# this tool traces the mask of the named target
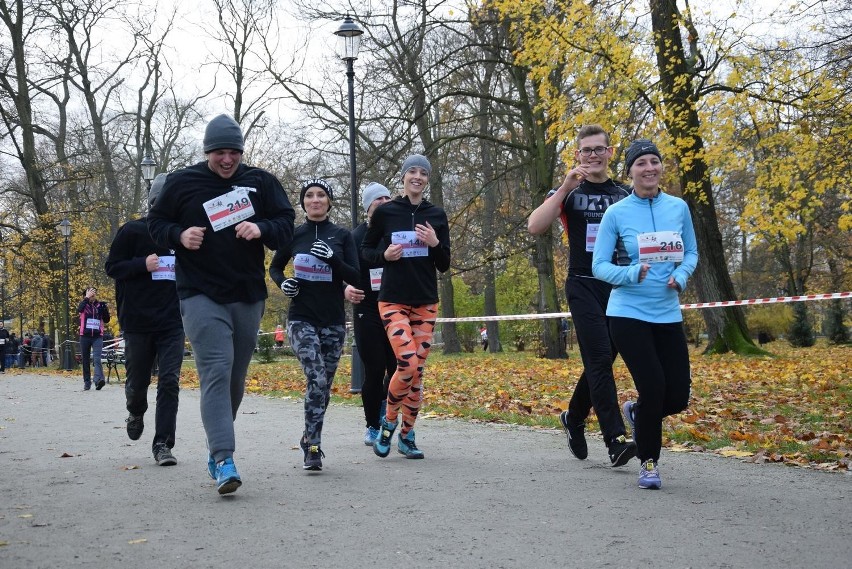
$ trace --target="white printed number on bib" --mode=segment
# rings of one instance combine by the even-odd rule
[[[249,188],[243,187],[238,187],[229,192],[211,200],[204,202],[203,206],[213,229],[215,231],[234,225],[253,216],[255,212],[252,204],[248,196]]]
[[[158,268],[152,272],[152,280],[168,280],[175,281],[175,256],[160,256],[158,262]]]
[[[423,257],[428,256],[428,247],[423,243],[417,239],[415,231],[401,231],[397,232],[392,232],[391,239],[392,244],[397,244],[402,245],[403,249],[402,254],[402,258],[417,257]]]
[[[682,262],[684,254],[683,247],[683,241],[679,232],[669,231],[660,231],[651,233],[643,233],[638,235],[639,257],[639,263]]]
[[[585,240],[586,244],[585,252],[593,252],[595,243],[599,228],[599,224],[588,223],[586,230],[586,236]]]
[[[310,254],[305,253],[295,255],[294,262],[295,275],[297,279],[316,282],[331,282],[333,278],[331,267],[325,262]]]
[[[372,291],[379,291],[381,286],[381,281],[383,272],[383,268],[379,267],[370,269],[370,285]]]

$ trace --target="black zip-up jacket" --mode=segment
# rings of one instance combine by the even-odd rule
[[[407,196],[401,196],[376,208],[361,246],[361,256],[369,262],[383,266],[382,284],[379,294],[379,301],[415,306],[437,303],[439,299],[436,270],[445,272],[450,268],[451,250],[448,219],[443,209],[433,205],[424,199],[417,205],[412,204]],[[407,257],[391,262],[385,261],[384,252],[391,243],[393,234],[400,232],[413,232],[416,224],[425,224],[426,220],[433,227],[439,242],[437,246],[428,248],[428,254],[424,256]]]
[[[379,290],[372,290],[370,275],[370,270],[383,267],[381,263],[373,263],[360,255],[360,248],[367,231],[367,223],[365,222],[356,227],[352,232],[354,242],[359,251],[360,277],[358,283],[352,285],[364,292],[364,299],[353,306],[356,315],[368,313],[377,317],[378,315],[378,300]]]
[[[320,222],[308,220],[296,229],[292,243],[276,252],[270,265],[269,272],[271,278],[279,286],[287,278],[282,270],[299,254],[309,254],[313,243],[318,240],[325,242],[333,251],[333,256],[326,264],[323,260],[318,264],[331,268],[331,281],[298,278],[299,294],[291,299],[287,320],[308,322],[317,327],[325,327],[331,325],[343,325],[345,321],[344,294],[344,283],[357,285],[359,278],[359,263],[357,251],[352,235],[349,230],[334,224],[327,219]],[[323,269],[317,272],[317,279],[327,274]]]
[[[143,218],[125,223],[118,231],[112,242],[105,266],[106,274],[114,279],[116,284],[116,306],[119,323],[122,330],[131,333],[151,333],[182,328],[182,323],[175,281],[167,279],[155,280],[152,273],[147,270],[146,260],[149,255],[155,254],[161,257],[174,256],[174,251],[156,245],[148,232],[146,220]]]
[[[226,179],[213,172],[205,161],[170,174],[161,193],[147,218],[148,228],[157,245],[176,250],[176,280],[178,295],[182,299],[203,293],[217,303],[256,302],[267,298],[264,245],[274,251],[289,245],[293,235],[295,213],[281,184],[272,174],[261,169],[240,164],[232,177]],[[248,188],[246,195],[255,213],[245,220],[258,224],[262,237],[249,241],[235,237],[235,224],[214,231],[203,204],[227,194],[237,188]],[[185,249],[180,242],[180,233],[192,226],[206,227],[201,249],[193,251]]]

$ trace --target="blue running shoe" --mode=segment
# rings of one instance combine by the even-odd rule
[[[628,400],[623,404],[622,409],[624,415],[630,427],[634,439],[634,441],[636,437],[635,430],[635,425],[634,410],[635,402]]]
[[[396,427],[396,423],[389,423],[386,418],[383,417],[381,422],[379,435],[376,439],[373,445],[373,449],[375,454],[380,457],[387,457],[390,451],[391,440]]]
[[[214,459],[212,455],[208,453],[207,470],[209,475],[211,479],[216,480],[216,464]]]
[[[646,489],[661,489],[661,481],[657,466],[653,460],[649,459],[641,465],[638,483],[639,488]]]
[[[401,433],[398,439],[398,452],[402,454],[409,459],[424,459],[424,453],[418,449],[415,443],[415,433],[412,429],[404,438]]]
[[[226,494],[235,492],[240,487],[242,483],[232,458],[228,458],[216,464],[216,473],[217,489],[219,494]]]
[[[368,426],[365,431],[364,438],[364,444],[367,446],[372,446],[379,435],[379,429]]]

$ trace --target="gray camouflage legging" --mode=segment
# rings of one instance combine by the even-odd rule
[[[342,324],[319,328],[307,322],[291,320],[288,324],[288,336],[291,346],[300,362],[306,377],[306,387],[304,408],[305,412],[305,437],[308,444],[320,444],[325,411],[329,403],[332,384],[342,351],[346,328]]]

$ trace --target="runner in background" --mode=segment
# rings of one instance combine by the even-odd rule
[[[359,355],[364,365],[364,379],[361,391],[361,395],[366,425],[364,436],[364,444],[372,447],[379,434],[381,419],[385,413],[388,381],[396,369],[396,357],[387,338],[379,313],[378,298],[383,269],[381,264],[372,263],[361,255],[359,262],[361,275],[356,287],[349,284],[345,289],[345,298],[354,304],[353,332]],[[384,186],[374,182],[365,187],[362,197],[362,203],[368,219],[353,230],[353,236],[356,246],[360,248],[374,212],[377,208],[391,199],[389,190]]]
[[[158,371],[154,434],[152,445],[152,453],[157,464],[163,466],[175,465],[177,461],[172,452],[176,442],[176,424],[179,401],[179,378],[182,365],[185,339],[175,281],[175,251],[157,246],[151,238],[145,218],[130,221],[121,226],[112,242],[105,266],[106,274],[115,280],[117,314],[125,343],[125,362],[127,373],[125,385],[126,407],[128,414],[125,425],[130,440],[138,440],[144,431],[144,415],[148,408],[147,396],[154,366]],[[153,206],[165,183],[167,175],[162,173],[153,180],[148,198],[149,207]]]

